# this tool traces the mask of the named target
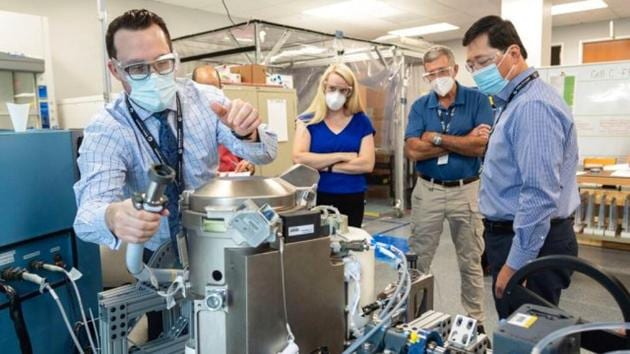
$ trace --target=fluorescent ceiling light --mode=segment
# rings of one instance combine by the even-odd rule
[[[320,17],[342,19],[360,19],[381,18],[399,14],[401,12],[381,1],[371,0],[351,0],[337,3],[312,9],[303,11],[304,14]]]
[[[552,6],[551,13],[553,15],[558,15],[579,12],[587,11],[596,9],[607,8],[608,6],[606,2],[602,0],[583,0],[585,1],[580,1],[562,4],[554,5]]]
[[[408,28],[398,30],[390,31],[389,34],[405,37],[421,36],[424,35],[449,31],[456,30],[460,27],[447,23],[443,22],[430,25]]]

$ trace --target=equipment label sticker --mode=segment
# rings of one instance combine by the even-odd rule
[[[12,250],[14,251],[11,251],[0,254],[0,266],[4,266],[13,263],[15,260],[15,255],[16,251]]]
[[[516,326],[529,329],[537,320],[539,318],[536,316],[519,313],[518,313],[514,315],[509,319],[508,323],[513,325]]]
[[[23,259],[26,260],[36,257],[40,256],[41,252],[40,251],[36,251],[31,253],[30,253],[23,256]]]
[[[296,236],[304,235],[312,233],[314,233],[314,226],[313,224],[310,224],[306,225],[292,226],[288,228],[289,237]]]

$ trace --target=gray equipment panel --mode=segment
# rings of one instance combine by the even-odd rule
[[[321,346],[327,346],[331,353],[339,353],[343,351],[344,333],[344,288],[343,265],[331,265],[329,257],[330,249],[328,237],[286,244],[285,257],[288,315],[292,329],[301,352],[308,353]],[[281,351],[286,343],[287,333],[284,325],[279,252],[271,249],[262,251],[242,249],[227,249],[226,254],[226,277],[231,296],[229,310],[227,314],[227,353],[273,353]]]

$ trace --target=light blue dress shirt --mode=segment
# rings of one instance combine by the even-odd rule
[[[82,177],[74,186],[78,208],[74,228],[78,236],[86,241],[102,244],[114,249],[119,248],[119,241],[108,228],[105,221],[105,210],[109,204],[129,198],[134,192],[146,190],[149,182],[147,172],[150,166],[158,162],[149,145],[136,127],[127,109],[124,92],[94,118],[84,131],[84,139],[79,151],[78,166]],[[217,116],[210,108],[211,102],[228,103],[227,99],[220,90],[210,86],[196,84],[190,80],[177,79],[177,88],[183,113],[184,152],[183,175],[186,190],[195,189],[208,182],[215,176],[218,164],[218,145],[223,144],[236,155],[257,164],[270,163],[277,155],[277,136],[262,124],[258,130],[260,143],[244,142],[236,138],[228,127],[221,123]],[[158,232],[144,246],[153,251],[170,238],[167,217],[163,217]],[[149,112],[134,104],[136,111],[154,137],[159,140],[159,121]],[[175,134],[175,117],[176,103],[172,102],[169,122]]]
[[[579,203],[579,197],[576,179],[578,156],[576,130],[570,110],[555,89],[540,79],[535,79],[519,92],[506,107],[506,102],[516,86],[535,71],[532,67],[511,81],[494,99],[499,110],[505,110],[495,125],[484,161],[479,198],[481,211],[485,218],[494,221],[512,221],[515,235],[506,263],[511,268],[518,269],[537,257],[549,231],[551,219],[566,218],[573,214]]]

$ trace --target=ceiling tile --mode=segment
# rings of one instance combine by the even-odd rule
[[[400,10],[400,15],[378,20],[348,21],[325,19],[302,14],[306,10],[338,2],[344,0],[225,0],[233,17],[248,19],[260,19],[330,33],[338,29],[343,30],[348,36],[371,39],[387,34],[390,30],[430,24],[438,22],[447,22],[459,26],[459,30],[425,36],[427,40],[442,41],[461,38],[468,27],[477,19],[487,14],[499,14],[501,0],[381,0]],[[610,8],[581,13],[562,15],[553,17],[553,26],[560,26],[630,17],[630,0],[605,0]],[[152,0],[167,4],[198,9],[225,15],[225,11],[220,0]],[[576,0],[553,0],[553,4],[570,2]]]

